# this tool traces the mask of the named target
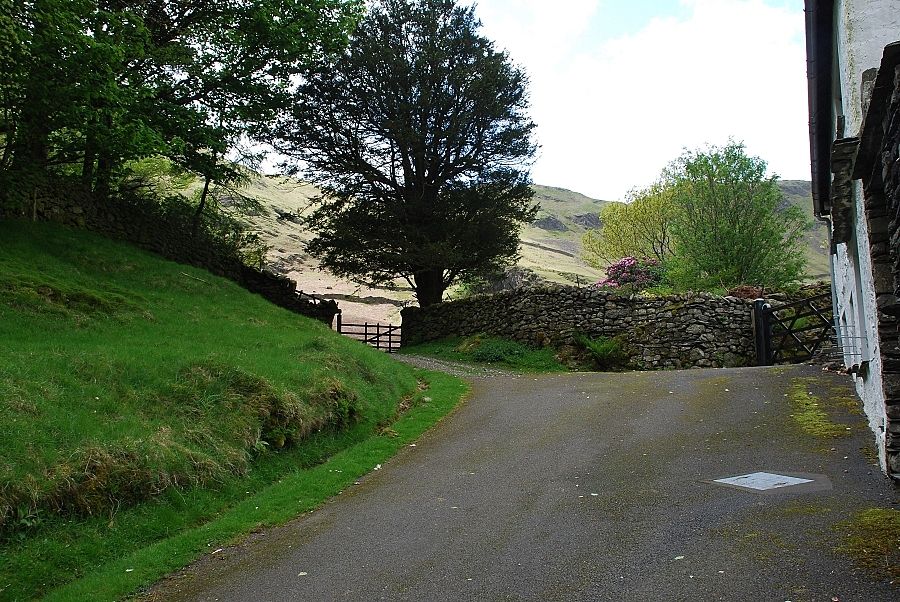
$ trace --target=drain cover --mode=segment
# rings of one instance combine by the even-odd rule
[[[719,479],[716,479],[712,482],[716,483],[760,491],[765,491],[808,483],[812,483],[813,479],[800,478],[796,477],[765,472],[756,472],[749,474]]]

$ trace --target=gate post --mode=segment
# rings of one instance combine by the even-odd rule
[[[342,331],[342,313],[339,309],[335,316],[336,320],[336,332],[341,333]]]
[[[770,308],[769,304],[763,299],[757,299],[753,301],[752,312],[752,322],[754,333],[754,342],[756,353],[756,364],[759,366],[767,366],[772,365],[772,346],[771,326],[768,311]]]

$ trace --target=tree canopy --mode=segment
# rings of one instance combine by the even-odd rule
[[[768,176],[765,160],[747,154],[743,144],[731,141],[726,146],[686,151],[665,169],[659,183],[631,194],[630,203],[606,206],[601,214],[603,229],[586,234],[584,244],[589,260],[599,266],[624,256],[654,258],[664,266],[669,282],[681,288],[728,288],[742,284],[770,287],[782,287],[802,279],[806,264],[800,238],[809,225],[801,210],[791,206],[784,207],[776,176]]]
[[[610,203],[603,207],[599,215],[603,230],[593,230],[586,233],[582,241],[586,260],[596,267],[602,268],[623,257],[652,258],[663,264],[674,254],[671,227],[674,211],[671,188],[664,183],[656,183],[646,188],[634,190],[629,193],[626,203]]]
[[[262,128],[286,100],[294,78],[306,64],[342,47],[362,8],[359,0],[0,0],[0,150],[0,173],[34,174],[51,173],[78,174],[85,186],[98,197],[104,197],[129,161],[155,155],[165,156],[185,169],[219,181],[233,177],[236,171],[221,159],[239,144],[248,127]]]
[[[473,7],[457,6],[453,0],[383,0],[373,3],[353,34],[346,52],[321,61],[304,73],[290,110],[280,115],[272,142],[278,150],[295,159],[305,176],[324,191],[308,221],[316,235],[307,247],[334,273],[377,285],[403,277],[414,287],[419,303],[424,306],[440,301],[445,289],[457,279],[494,271],[518,255],[518,226],[534,216],[528,168],[536,148],[532,140],[533,122],[528,118],[527,76],[482,35]]]
[[[672,222],[681,279],[688,284],[730,287],[741,284],[778,287],[797,281],[803,276],[806,261],[800,243],[803,232],[810,226],[799,208],[791,206],[778,209],[784,198],[778,187],[776,176],[767,177],[767,163],[760,158],[748,156],[742,143],[730,142],[726,146],[686,152],[668,167],[667,176],[673,187],[673,199],[677,208]]]

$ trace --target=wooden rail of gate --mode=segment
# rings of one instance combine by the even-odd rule
[[[299,291],[295,291],[295,295],[300,299],[311,303],[317,305],[323,303],[325,299],[314,294],[305,293],[305,292],[301,290]]]
[[[401,341],[400,325],[396,325],[376,323],[343,323],[340,312],[336,317],[336,331],[350,337],[389,353],[394,353],[400,349]]]
[[[753,303],[753,319],[755,344],[758,365],[801,362],[811,359],[826,341],[836,339],[831,293],[827,293],[774,307],[761,298]]]

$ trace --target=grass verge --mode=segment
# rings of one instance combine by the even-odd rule
[[[475,335],[466,338],[452,337],[409,346],[402,349],[402,353],[429,357],[474,365],[492,365],[517,371],[539,373],[569,371],[557,358],[555,350],[550,347],[534,348],[512,341],[485,335]]]
[[[277,483],[381,432],[396,419],[398,410],[424,397],[415,370],[331,331],[327,326],[279,308],[231,282],[90,233],[44,224],[0,221],[0,489],[0,600],[27,600],[100,571],[109,564],[225,517]],[[147,571],[168,570],[191,555],[180,548],[169,560],[149,561]],[[307,483],[313,501],[334,491],[325,484]],[[240,534],[244,523],[235,519],[229,528]]]
[[[300,514],[314,509],[327,499],[349,486],[360,476],[368,472],[414,440],[454,408],[466,391],[466,385],[458,379],[444,374],[431,372],[426,377],[430,383],[427,400],[415,405],[388,429],[335,454],[323,463],[305,470],[295,471],[237,504],[211,521],[134,551],[124,557],[111,560],[81,579],[49,593],[44,600],[72,602],[119,598],[149,586],[163,576],[220,547],[234,542],[240,536],[261,528],[284,523]]]

